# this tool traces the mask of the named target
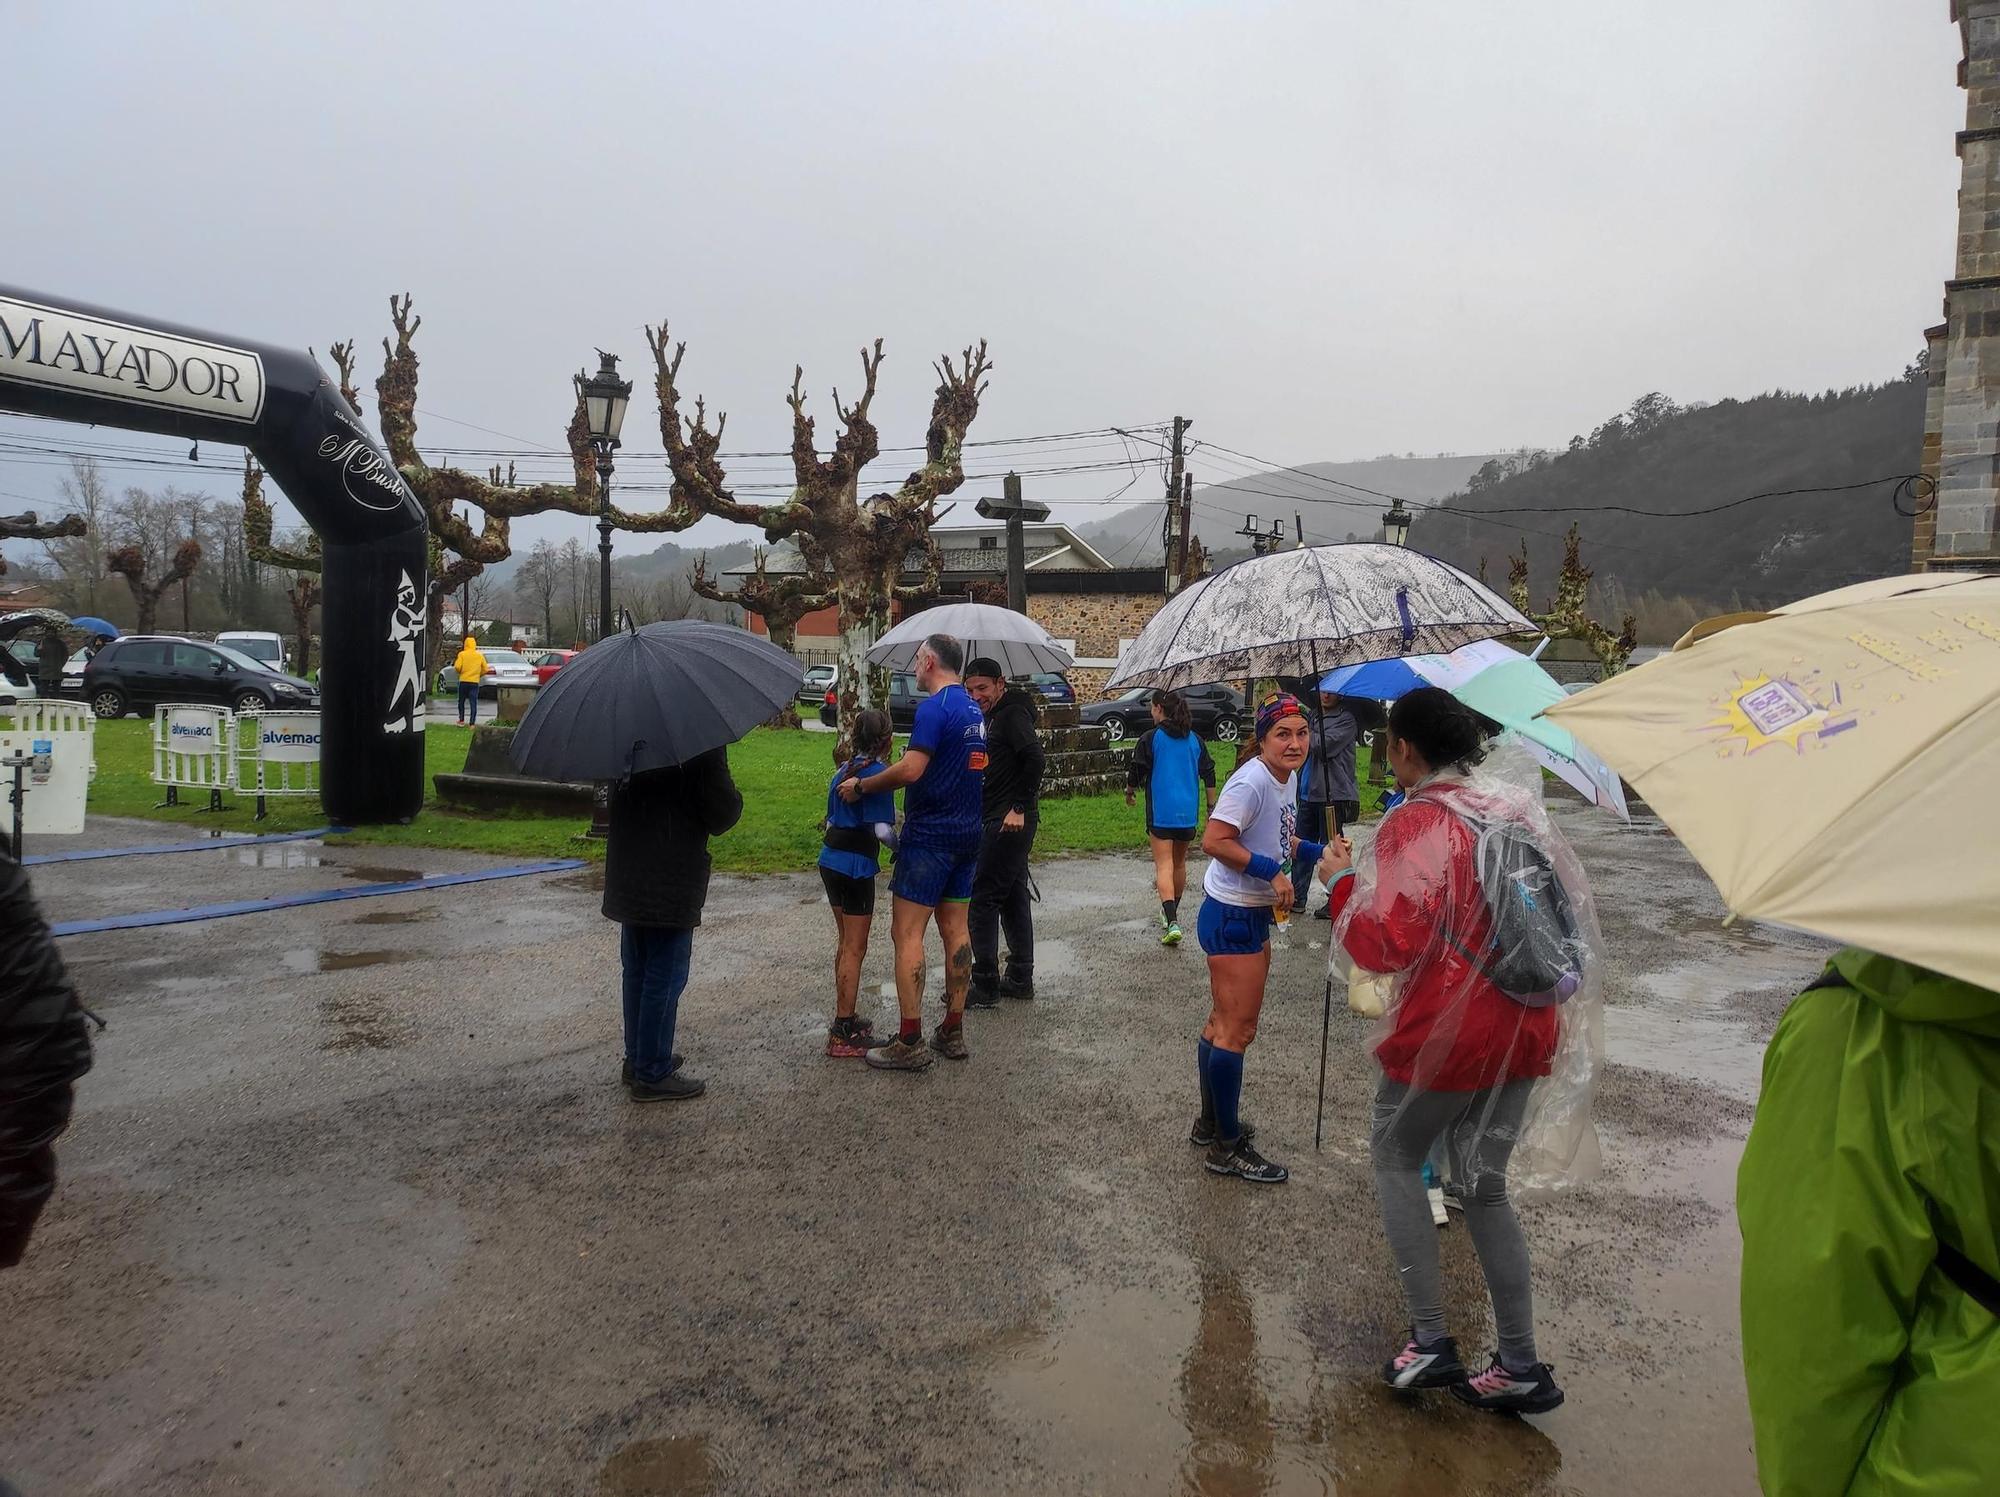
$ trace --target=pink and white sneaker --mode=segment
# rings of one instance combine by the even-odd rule
[[[1496,1353],[1484,1371],[1452,1386],[1451,1392],[1462,1401],[1476,1408],[1499,1413],[1546,1413],[1564,1403],[1564,1394],[1554,1381],[1551,1366],[1539,1362],[1526,1372],[1518,1373],[1507,1370]]]
[[[1391,1388],[1406,1391],[1428,1388],[1463,1385],[1467,1371],[1460,1361],[1454,1340],[1445,1338],[1426,1344],[1419,1343],[1412,1330],[1404,1348],[1383,1366],[1382,1377]]]

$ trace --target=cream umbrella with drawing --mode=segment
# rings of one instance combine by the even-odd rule
[[[1941,583],[1930,577],[1808,599],[1763,619],[1739,623],[1549,708],[1546,714],[1596,751],[1634,785],[1708,871],[1733,915],[1774,921],[1913,962],[1985,987],[2000,988],[2000,801],[1991,791],[2000,778],[2000,576],[1968,576]]]

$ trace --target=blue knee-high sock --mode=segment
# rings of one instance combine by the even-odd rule
[[[1244,1054],[1216,1045],[1211,1048],[1206,1070],[1215,1113],[1217,1138],[1234,1143],[1240,1136],[1238,1109],[1242,1081]]]
[[[1200,1093],[1200,1116],[1211,1121],[1215,1115],[1208,1075],[1208,1069],[1214,1046],[1205,1038],[1198,1040],[1197,1055],[1197,1065]]]

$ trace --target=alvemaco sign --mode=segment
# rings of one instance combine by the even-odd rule
[[[0,296],[0,372],[12,379],[137,404],[171,407],[248,424],[258,421],[265,397],[264,364],[256,353]]]

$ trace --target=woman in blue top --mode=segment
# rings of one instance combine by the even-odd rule
[[[1201,787],[1205,785],[1207,807],[1213,807],[1216,783],[1215,767],[1204,742],[1192,732],[1190,710],[1185,699],[1175,692],[1155,690],[1149,706],[1156,726],[1138,740],[1129,759],[1126,803],[1132,806],[1137,789],[1145,791],[1147,827],[1161,909],[1162,945],[1177,946],[1183,938],[1177,912],[1187,884],[1186,857],[1204,809]]]
[[[856,1016],[860,972],[869,942],[881,843],[892,838],[895,808],[893,791],[866,793],[851,803],[838,794],[842,781],[872,774],[883,768],[891,746],[892,728],[888,715],[877,709],[866,709],[856,716],[852,757],[836,770],[828,790],[824,843],[818,863],[836,926],[836,1014],[828,1033],[826,1053],[833,1057],[860,1058],[881,1041],[873,1035],[869,1020]]]

